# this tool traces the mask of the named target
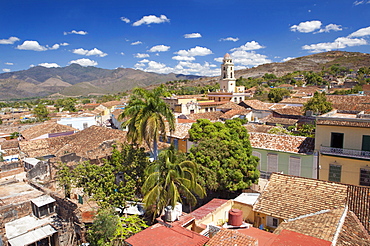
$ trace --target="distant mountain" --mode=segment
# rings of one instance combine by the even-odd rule
[[[151,88],[166,81],[189,79],[194,81],[186,85],[200,86],[217,83],[219,77],[202,77],[190,75],[172,74],[163,74],[151,73],[128,68],[119,68],[112,70],[93,67],[83,67],[77,64],[73,64],[69,66],[57,68],[34,67],[27,70],[4,73],[0,74],[0,99],[24,98],[29,97],[45,97],[54,94],[69,96],[80,96],[114,93],[130,90],[138,86]],[[361,67],[370,67],[370,54],[354,52],[330,51],[292,59],[286,62],[265,64],[253,68],[240,70],[236,71],[235,77],[260,77],[267,73],[271,73],[280,76],[296,71],[315,71],[317,72],[334,64],[347,67],[355,71]]]
[[[67,96],[86,96],[90,94],[100,94],[115,93],[129,90],[137,86],[144,87],[154,84],[158,84],[173,80],[192,79],[198,78],[201,76],[174,74],[164,74],[150,73],[138,70],[127,68],[120,68],[112,70],[93,67],[84,67],[77,64],[73,64],[67,67],[51,68],[47,68],[39,66],[33,67],[27,70],[4,73],[0,74],[0,99],[7,99],[31,97],[45,97],[56,93]]]

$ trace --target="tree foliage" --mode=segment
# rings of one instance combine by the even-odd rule
[[[43,121],[49,118],[48,117],[49,112],[45,105],[41,104],[37,105],[32,111],[32,112],[36,117],[37,121]]]
[[[134,89],[127,106],[119,117],[122,119],[129,118],[123,123],[123,127],[128,127],[127,139],[133,143],[141,143],[143,140],[151,150],[155,160],[158,156],[158,142],[160,136],[164,137],[166,133],[167,128],[166,124],[168,123],[169,132],[175,130],[175,119],[173,114],[169,107],[161,97],[164,94],[163,87],[158,87],[151,92],[141,88],[136,88]]]
[[[247,188],[253,183],[258,183],[259,172],[256,168],[258,163],[258,158],[252,155],[252,149],[249,140],[249,135],[246,129],[241,125],[240,121],[234,120],[227,120],[224,124],[220,122],[212,123],[206,119],[199,119],[192,127],[189,131],[190,136],[190,140],[197,143],[190,149],[189,158],[200,165],[200,176],[199,181],[201,185],[211,190],[223,190],[234,191]]]
[[[290,96],[290,91],[288,89],[284,88],[274,88],[273,90],[272,88],[268,94],[268,98],[271,102],[276,103],[277,103],[283,100],[284,98],[285,97]]]
[[[147,177],[143,185],[142,190],[144,197],[143,201],[146,209],[153,212],[153,217],[160,214],[166,206],[170,205],[174,208],[177,202],[186,202],[195,207],[197,200],[196,195],[202,198],[205,196],[205,190],[197,183],[198,167],[193,161],[184,161],[180,162],[173,149],[169,149],[160,153],[159,160],[156,161],[146,169]]]
[[[327,101],[325,92],[321,93],[317,92],[315,92],[313,97],[304,104],[304,111],[306,112],[310,110],[314,113],[314,114],[319,115],[326,113],[332,110],[332,103]]]
[[[143,178],[144,170],[148,163],[148,159],[147,156],[142,148],[138,149],[130,145],[123,145],[121,151],[114,149],[111,158],[105,161],[103,165],[99,165],[93,164],[87,161],[79,164],[73,169],[71,169],[64,164],[61,164],[57,173],[57,179],[60,185],[66,189],[66,195],[71,187],[78,187],[83,188],[84,192],[96,201],[101,207],[105,208],[113,206],[122,208],[126,206],[126,201],[134,201],[141,196],[140,189],[143,183]]]
[[[100,246],[121,245],[125,245],[124,240],[135,234],[148,227],[142,219],[135,215],[125,217],[121,217],[117,215],[113,209],[100,209],[95,217],[94,222],[87,232],[87,238],[89,242],[92,246]]]

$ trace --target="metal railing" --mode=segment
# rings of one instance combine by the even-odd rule
[[[325,146],[321,146],[320,151],[323,154],[333,155],[347,157],[359,158],[364,159],[369,159],[370,161],[370,151],[358,150],[341,148],[337,148]]]

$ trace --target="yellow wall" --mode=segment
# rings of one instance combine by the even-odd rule
[[[205,224],[205,225],[209,224],[213,222],[216,225],[221,225],[228,220],[228,213],[231,208],[232,208],[233,202],[234,201],[230,200],[224,204],[216,209],[216,210],[206,216],[200,220],[197,221],[197,224]]]
[[[348,158],[336,157],[338,156],[319,155],[319,164],[321,168],[319,170],[319,179],[325,180],[329,180],[329,165],[331,164],[338,165],[342,165],[341,174],[341,178],[340,182],[348,184],[359,185],[360,172],[360,168],[370,169],[370,160],[364,160]]]
[[[361,150],[362,146],[362,135],[370,135],[370,128],[358,127],[348,127],[338,126],[320,125],[316,125],[315,144],[315,149],[320,150],[320,145],[325,146],[330,146],[331,138],[331,133],[333,132],[340,133],[344,133],[343,148]]]
[[[239,202],[234,201],[234,203],[232,207],[233,208],[241,210],[243,213],[243,221],[245,221],[252,224],[254,223],[254,214],[253,207],[249,205],[244,204]]]
[[[269,227],[267,225],[267,216],[266,214],[254,212],[255,213],[254,215],[255,221],[253,222],[255,222],[253,226],[259,228],[260,225],[262,224],[264,227],[265,228],[269,229],[269,231],[273,231],[277,228]],[[278,218],[279,222],[278,221],[278,225],[283,222],[283,219]],[[258,216],[260,219],[259,224],[258,221]]]

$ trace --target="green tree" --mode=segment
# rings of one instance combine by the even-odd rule
[[[10,134],[10,139],[14,139],[19,137],[20,133],[18,132],[14,132]]]
[[[204,187],[210,190],[223,190],[234,191],[248,188],[253,183],[258,183],[259,172],[256,168],[258,163],[258,158],[252,155],[252,149],[249,140],[249,135],[245,127],[242,126],[240,121],[236,120],[227,120],[224,124],[220,122],[212,123],[206,119],[201,119],[191,126],[193,127],[189,130],[190,140],[197,143],[190,149],[189,158],[200,166],[199,182]]]
[[[131,216],[123,217],[118,216],[113,209],[102,209],[98,211],[98,212],[91,227],[87,230],[87,238],[89,243],[93,246],[125,245],[124,240],[135,234],[148,227],[142,219],[135,215]]]
[[[288,89],[284,88],[274,88],[276,89],[271,89],[269,93],[268,94],[268,98],[271,102],[276,103],[277,103],[284,99],[284,97],[290,96],[290,91]]]
[[[269,134],[284,135],[292,135],[292,133],[287,129],[282,126],[283,125],[277,124],[275,127],[271,128],[268,132]]]
[[[136,201],[141,195],[140,189],[143,183],[143,178],[144,168],[147,166],[148,160],[147,156],[142,148],[135,148],[130,145],[123,145],[120,151],[115,148],[112,153],[112,157],[107,160],[105,160],[103,165],[98,165],[87,162],[83,162],[77,165],[74,169],[70,169],[64,164],[60,165],[57,172],[57,179],[60,186],[64,187],[67,195],[71,187],[78,187],[83,188],[84,193],[96,201],[103,208],[113,207],[124,208],[126,205],[126,201]]]
[[[320,115],[328,112],[332,110],[332,103],[328,101],[327,101],[325,92],[321,93],[317,92],[315,92],[313,97],[306,103],[304,105],[304,109],[305,113],[310,110],[311,111],[315,114],[318,115]]]
[[[120,119],[128,118],[128,120],[123,123],[123,127],[128,127],[128,131],[127,138],[133,143],[141,143],[143,139],[153,154],[155,160],[158,158],[158,145],[159,137],[161,136],[165,137],[167,127],[166,126],[166,120],[168,124],[169,131],[173,131],[175,128],[175,119],[173,114],[169,107],[161,97],[163,94],[163,87],[158,87],[151,92],[141,88],[135,88],[126,107],[120,116]]]
[[[189,161],[185,161],[179,162],[173,150],[169,149],[160,153],[160,158],[147,168],[147,177],[142,188],[142,193],[145,195],[143,200],[146,210],[153,212],[153,219],[163,211],[164,207],[171,205],[173,208],[177,202],[182,202],[184,201],[193,206],[197,203],[196,195],[202,198],[205,196],[205,190],[196,182],[198,173],[197,165],[193,162]]]
[[[38,105],[34,108],[32,112],[36,117],[37,121],[43,121],[49,118],[48,117],[49,112],[45,105],[41,104]]]

